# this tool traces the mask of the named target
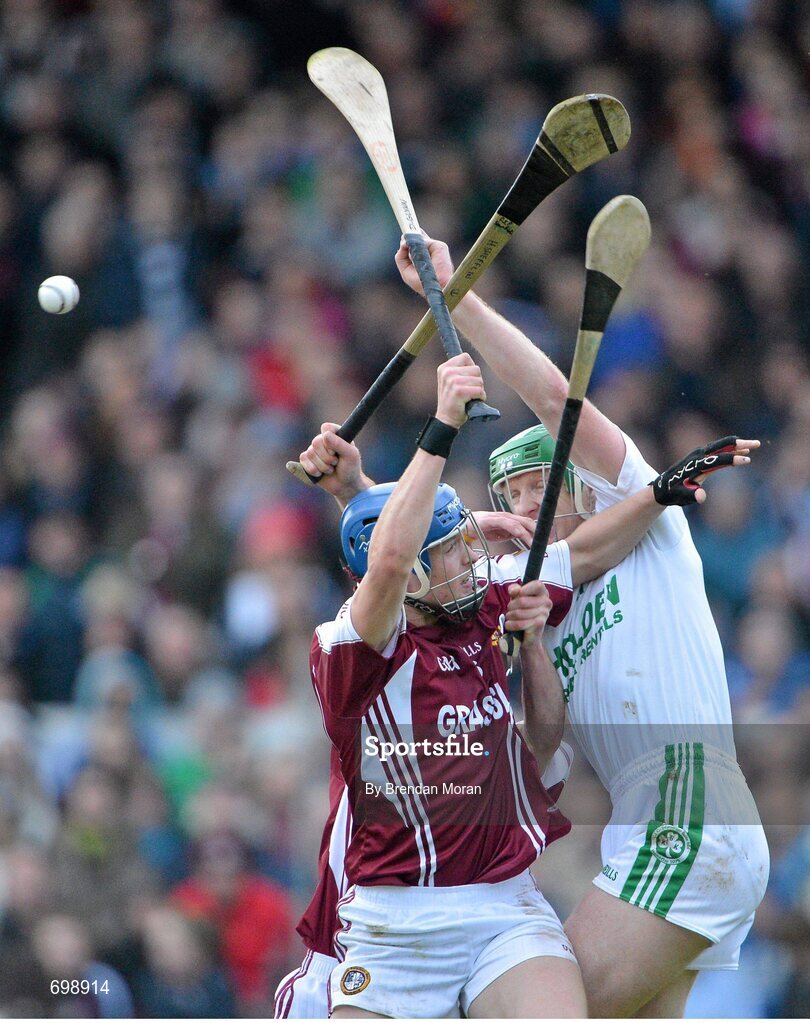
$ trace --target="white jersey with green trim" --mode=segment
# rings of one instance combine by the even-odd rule
[[[674,507],[666,509],[641,541],[620,564],[597,579],[575,589],[570,610],[558,627],[546,626],[544,642],[563,684],[570,724],[583,752],[608,790],[623,768],[650,750],[676,742],[703,742],[736,757],[731,729],[731,712],[721,644],[705,592],[701,560],[693,543],[683,509]],[[595,492],[597,512],[644,488],[657,473],[646,463],[633,441],[625,435],[626,456],[616,486],[589,471],[579,470],[582,478]]]

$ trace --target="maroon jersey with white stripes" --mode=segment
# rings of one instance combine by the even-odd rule
[[[297,930],[307,948],[315,952],[330,956],[336,955],[333,944],[335,934],[340,925],[337,916],[337,906],[339,899],[345,895],[349,885],[345,870],[345,857],[351,835],[352,825],[347,787],[341,773],[336,748],[331,751],[329,789],[330,812],[323,833],[318,864],[319,879],[315,893],[297,926]]]
[[[316,890],[296,929],[308,950],[342,959],[341,947],[335,943],[335,936],[342,925],[338,916],[338,903],[346,894],[350,886],[345,869],[345,856],[352,830],[347,788],[340,771],[336,749],[332,747],[330,762],[329,794],[330,812],[324,829],[319,856],[319,878]],[[543,772],[542,782],[550,797],[556,802],[560,797],[571,768],[573,752],[569,745],[563,742]]]
[[[346,873],[351,884],[444,886],[503,881],[527,868],[548,843],[571,829],[541,783],[538,769],[517,728],[506,693],[506,677],[498,643],[500,620],[508,605],[508,585],[521,578],[526,555],[497,558],[492,563],[492,583],[476,616],[466,623],[443,620],[417,629],[407,625],[404,614],[387,650],[380,654],[361,640],[351,622],[351,600],[344,605],[336,620],[317,628],[311,649],[311,669],[327,732],[337,750],[354,823],[346,858]],[[554,605],[549,622],[561,622],[571,602],[570,562],[566,543],[549,547],[542,575]]]

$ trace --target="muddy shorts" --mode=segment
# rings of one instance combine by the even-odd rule
[[[335,944],[344,954],[343,962],[333,970],[331,981],[331,1008],[341,1005],[364,1009],[397,1018],[458,1018],[484,989],[514,966],[534,957],[548,956],[576,960],[556,914],[537,888],[532,876],[528,870],[516,877],[496,884],[476,884],[453,887],[353,887],[338,906],[342,927]]]
[[[737,762],[727,754],[706,744],[685,742],[673,744],[644,755],[628,766],[610,785],[613,815],[602,837],[602,870],[593,883],[608,893],[707,938],[712,944],[689,966],[693,969],[737,969],[739,950],[753,923],[754,913],[764,895],[769,873],[769,852],[756,806]]]

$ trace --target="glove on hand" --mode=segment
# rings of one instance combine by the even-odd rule
[[[695,478],[734,464],[737,436],[728,436],[710,443],[704,447],[693,450],[689,455],[663,472],[650,483],[656,502],[665,506],[675,505],[684,506],[696,503],[695,491],[702,485]]]

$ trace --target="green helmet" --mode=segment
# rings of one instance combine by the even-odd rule
[[[512,511],[505,493],[506,489],[499,485],[508,479],[529,471],[550,469],[554,453],[555,441],[543,425],[538,424],[515,435],[491,453],[489,461],[489,484],[495,507],[505,511]],[[564,478],[564,485],[573,498],[577,513],[586,513],[582,493],[582,482],[573,464],[569,461]]]

